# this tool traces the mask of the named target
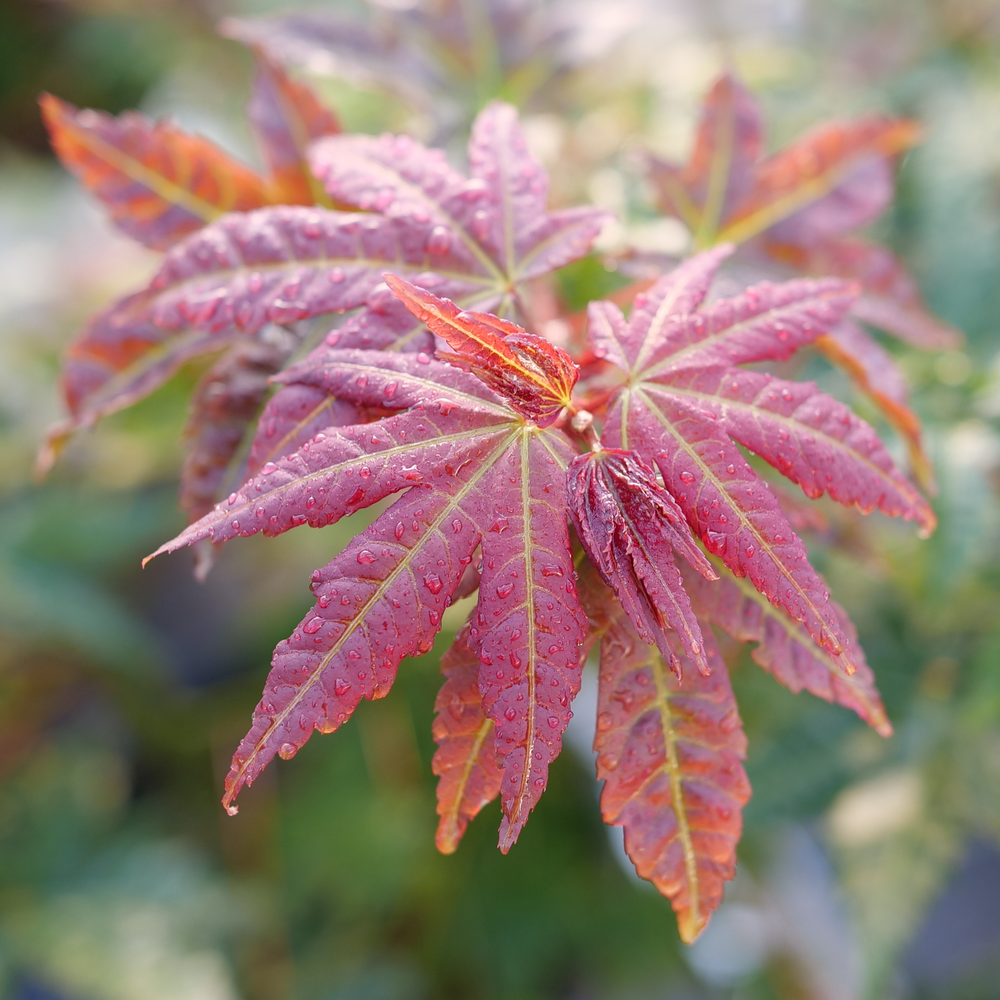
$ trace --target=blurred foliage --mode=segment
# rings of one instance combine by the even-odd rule
[[[185,393],[197,371],[77,442],[48,484],[30,485],[31,454],[58,408],[53,386],[59,349],[92,309],[139,282],[154,259],[119,239],[47,159],[33,102],[42,87],[79,104],[165,111],[241,150],[245,58],[211,31],[216,15],[275,13],[274,4],[12,0],[0,10],[0,674],[0,995],[15,1000],[354,1000],[738,997],[742,1000],[993,1000],[1000,991],[1000,852],[1000,183],[1000,6],[993,0],[756,0],[750,3],[578,2],[574,61],[543,89],[523,87],[530,140],[553,171],[557,200],[590,199],[623,214],[623,228],[607,237],[666,255],[683,250],[683,232],[654,214],[627,153],[638,142],[683,155],[701,91],[720,65],[733,62],[764,100],[776,145],[826,116],[883,108],[920,117],[928,140],[903,165],[898,206],[878,227],[918,274],[931,305],[968,335],[966,348],[934,357],[886,345],[908,370],[938,468],[940,531],[921,543],[904,527],[826,507],[831,529],[809,545],[857,625],[898,734],[883,742],[848,712],[782,689],[736,652],[734,682],[750,740],[751,800],[739,874],[707,935],[682,955],[669,906],[623,866],[619,833],[600,826],[586,732],[556,764],[550,788],[515,850],[505,859],[494,850],[495,810],[476,821],[455,857],[436,855],[429,724],[446,630],[431,655],[405,664],[389,698],[265,773],[231,821],[217,804],[224,768],[258,694],[274,642],[289,631],[309,599],[300,581],[348,540],[353,524],[230,545],[204,587],[194,583],[183,555],[138,570],[139,559],[181,524],[172,500]],[[434,130],[424,110],[374,82],[319,80],[351,128]],[[606,294],[620,281],[595,257],[567,271],[562,286],[572,300]],[[846,383],[815,358],[805,372],[844,396]],[[507,86],[492,70],[476,82],[476,103]],[[382,0],[373,14],[388,18],[399,4]]]

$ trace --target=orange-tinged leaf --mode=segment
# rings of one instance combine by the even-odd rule
[[[454,349],[454,353],[438,352],[440,358],[476,375],[491,388],[505,396],[516,411],[533,420],[540,426],[547,426],[555,421],[563,408],[569,406],[571,394],[578,377],[577,367],[567,353],[544,339],[528,333],[516,324],[485,313],[463,311],[453,303],[391,274],[385,274],[385,280],[392,291],[408,309]]]
[[[832,235],[831,228],[843,232],[865,224],[882,213],[891,198],[891,182],[880,184],[873,171],[890,158],[913,146],[919,140],[920,130],[914,121],[869,115],[850,122],[834,122],[818,128],[758,165],[754,184],[745,201],[721,229],[717,239],[739,243],[767,230],[810,208],[815,212],[809,222],[825,235]],[[835,193],[838,187],[852,180],[852,174],[863,174],[846,197],[842,194],[837,204],[828,205],[821,222],[816,211],[819,202]]]
[[[169,122],[154,122],[135,111],[117,117],[94,110],[81,110],[47,93],[40,98],[43,116],[54,148],[64,166],[107,206],[115,223],[129,235],[153,249],[164,249],[225,212],[250,210],[268,202],[263,180],[203,137],[187,134]]]
[[[726,880],[735,875],[736,847],[742,828],[742,809],[752,792],[741,762],[746,753],[746,741],[727,672],[711,633],[706,630],[706,649],[713,669],[710,677],[686,668],[682,682],[673,675],[657,650],[642,643],[623,614],[619,614],[602,640],[595,747],[598,777],[606,782],[600,799],[604,822],[624,827],[625,849],[640,876],[651,881],[670,902],[677,915],[680,936],[687,944],[696,939],[721,901]]]
[[[921,420],[910,406],[905,378],[893,359],[866,330],[846,319],[829,333],[817,339],[815,346],[828,359],[848,372],[861,390],[867,394],[902,437],[907,447],[913,474],[924,489],[933,494],[936,488],[932,465],[923,447]]]
[[[435,701],[436,714],[432,731],[438,747],[432,762],[433,773],[439,777],[437,792],[439,822],[436,835],[436,847],[444,854],[454,853],[468,824],[483,807],[499,795],[502,773],[497,765],[493,739],[494,722],[484,714],[478,683],[480,664],[479,657],[469,645],[469,625],[458,633],[453,645],[441,660],[441,669],[446,679]]]
[[[735,77],[725,73],[712,86],[705,98],[692,152],[687,163],[681,168],[656,157],[649,157],[648,169],[658,191],[661,207],[683,220],[693,234],[698,245],[707,246],[715,241],[720,222],[740,204],[753,182],[753,171],[762,151],[760,112],[752,96]]]
[[[808,273],[830,275],[860,281],[864,290],[854,309],[854,316],[871,325],[880,328],[915,347],[926,350],[941,350],[959,347],[965,338],[960,331],[936,317],[927,309],[915,281],[898,258],[887,248],[860,239],[840,239],[827,241],[816,246],[806,247],[769,241],[768,250],[772,255]]]
[[[310,87],[291,78],[279,64],[268,59],[261,49],[255,48],[256,68],[248,110],[249,120],[256,134],[269,171],[267,186],[269,201],[285,204],[319,204],[331,208],[331,202],[322,184],[312,174],[307,161],[308,148],[313,141],[342,131],[337,119]]]

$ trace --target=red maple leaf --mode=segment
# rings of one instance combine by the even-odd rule
[[[252,728],[236,752],[223,799],[227,809],[274,755],[291,758],[316,729],[327,733],[345,723],[361,699],[385,696],[403,657],[427,651],[453,598],[479,584],[477,608],[443,665],[447,680],[438,701],[439,847],[453,851],[469,819],[497,793],[502,803],[501,850],[512,846],[543,789],[580,685],[581,658],[597,639],[603,644],[597,745],[605,819],[626,827],[626,846],[639,871],[672,899],[686,941],[700,932],[733,870],[739,811],[750,792],[738,760],[744,749],[735,706],[708,624],[717,623],[742,640],[758,641],[755,658],[782,682],[854,708],[883,734],[889,727],[849,620],[830,598],[767,484],[755,474],[736,445],[747,446],[814,497],[824,492],[843,503],[916,519],[927,532],[934,526],[931,509],[894,465],[870,427],[811,384],[788,382],[738,365],[784,358],[839,323],[854,301],[855,289],[837,280],[763,284],[705,307],[703,300],[726,247],[693,258],[637,298],[628,322],[611,302],[591,304],[592,349],[620,369],[621,384],[608,403],[601,443],[591,419],[571,399],[576,370],[566,353],[497,316],[469,311],[393,275],[386,278],[393,291],[447,348],[417,353],[327,346],[278,376],[286,393],[307,392],[297,427],[314,429],[308,440],[294,433],[244,486],[156,553],[196,543],[326,524],[396,493],[404,494],[312,580],[317,604],[279,647]],[[618,597],[588,598],[589,638],[577,590],[568,523],[571,515],[590,560]],[[365,422],[337,426],[322,402],[350,406]],[[480,579],[470,572],[475,550],[481,549]],[[694,568],[679,571],[672,550]],[[290,396],[271,416],[289,412]]]
[[[528,151],[513,107],[491,103],[473,125],[467,178],[443,156],[403,136],[346,136],[315,95],[259,53],[250,114],[269,172],[259,177],[203,141],[134,116],[115,119],[44,99],[55,146],[128,232],[169,252],[151,283],[97,316],[70,349],[63,382],[71,416],[52,441],[148,394],[190,357],[221,351],[194,394],[181,498],[193,524],[153,554],[331,522],[393,497],[392,503],[311,581],[315,604],[276,653],[249,731],[235,752],[222,799],[227,810],[274,756],[292,758],[313,733],[339,729],[362,700],[386,696],[403,658],[428,651],[452,602],[478,592],[475,610],[441,663],[445,681],[437,701],[438,848],[450,854],[483,804],[501,799],[500,849],[509,851],[546,786],[590,649],[601,646],[595,745],[604,821],[621,827],[635,868],[672,901],[685,942],[701,933],[735,869],[743,806],[751,794],[741,762],[747,748],[731,687],[710,626],[757,645],[750,655],[781,683],[851,708],[884,736],[892,731],[853,627],[808,559],[791,523],[810,522],[799,509],[789,516],[746,452],[815,497],[913,520],[928,534],[935,515],[868,425],[814,385],[776,377],[760,368],[812,343],[848,368],[918,448],[920,427],[884,351],[847,314],[917,337],[943,335],[888,252],[845,235],[880,212],[891,192],[890,158],[914,140],[912,125],[873,118],[827,128],[774,158],[762,159],[758,114],[750,96],[727,76],[712,91],[689,165],[654,165],[664,205],[687,221],[704,251],[636,294],[628,319],[613,301],[589,304],[589,348],[575,357],[525,328],[527,283],[585,254],[605,217],[592,208],[548,210],[548,178]],[[733,243],[748,239],[785,262],[851,277],[763,283],[706,304],[709,287]],[[334,324],[329,314],[354,311],[301,360],[287,365],[306,334],[300,320]],[[232,467],[249,427],[252,435],[243,464]],[[215,503],[228,475],[238,487]]]
[[[691,156],[683,167],[650,155],[646,161],[661,209],[680,218],[690,228],[696,247],[708,247],[720,242],[747,243],[750,250],[808,274],[836,276],[861,282],[862,290],[852,310],[855,317],[923,349],[941,349],[959,344],[962,335],[928,311],[904,266],[887,248],[856,237],[855,232],[878,218],[893,200],[893,161],[919,140],[919,128],[913,121],[872,114],[850,121],[835,121],[819,126],[783,150],[764,158],[761,113],[752,95],[732,75],[722,75],[707,92]],[[863,328],[851,323],[850,328],[835,328],[814,343],[822,353],[845,369],[880,408],[908,444],[914,473],[931,489],[934,476],[922,446],[920,421],[909,405],[904,381],[894,361]]]

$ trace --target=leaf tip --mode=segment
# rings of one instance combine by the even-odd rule
[[[451,817],[443,817],[439,823],[435,838],[435,846],[442,855],[451,855],[456,852],[462,833],[455,827],[457,826]]]
[[[678,932],[683,943],[687,945],[693,944],[706,928],[709,922],[709,917],[689,911],[678,917]]]

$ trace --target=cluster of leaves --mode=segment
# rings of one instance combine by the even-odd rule
[[[758,104],[737,79],[728,74],[720,77],[706,94],[691,156],[683,167],[650,154],[643,158],[661,210],[680,219],[690,229],[695,247],[704,248],[727,242],[744,245],[748,260],[775,262],[802,273],[838,277],[859,282],[862,290],[849,315],[814,343],[817,349],[846,370],[906,441],[914,474],[924,487],[934,492],[933,474],[922,445],[920,420],[909,406],[907,382],[893,359],[858,321],[878,328],[917,348],[939,350],[961,344],[961,333],[927,312],[916,284],[899,259],[885,247],[854,235],[887,211],[894,197],[893,159],[919,141],[920,129],[916,122],[876,114],[823,124],[772,156],[764,156],[762,117]]]
[[[899,281],[886,291],[867,268],[831,267],[839,276],[761,283],[713,302],[709,288],[737,240],[747,239],[810,270],[835,257],[841,233],[866,222],[891,194],[890,157],[913,138],[910,124],[867,121],[829,129],[773,158],[759,161],[759,126],[748,96],[728,76],[713,88],[691,162],[683,170],[653,162],[666,206],[685,217],[703,250],[635,295],[628,318],[611,301],[590,302],[587,345],[575,354],[531,332],[532,288],[549,273],[588,254],[606,214],[590,207],[549,210],[547,174],[529,151],[514,107],[494,101],[475,118],[468,149],[469,177],[408,136],[345,135],[314,94],[260,51],[249,113],[270,172],[261,177],[202,139],[133,113],[116,118],[42,98],[56,151],[132,237],[168,253],[148,286],[98,314],[70,347],[63,377],[70,418],[53,433],[45,463],[72,432],[146,395],[197,354],[221,352],[194,395],[180,498],[193,523],[154,554],[331,522],[400,494],[339,556],[312,576],[315,604],[275,653],[266,688],[225,782],[226,809],[276,754],[288,760],[316,731],[333,732],[366,700],[386,696],[404,657],[428,651],[451,603],[478,593],[475,608],[441,665],[446,679],[437,703],[438,847],[450,853],[484,803],[501,799],[500,849],[509,851],[545,788],[591,648],[601,647],[595,746],[605,822],[624,827],[626,848],[638,871],[672,901],[685,942],[700,934],[733,874],[743,806],[750,796],[741,721],[711,625],[756,645],[752,657],[782,683],[851,708],[884,736],[892,731],[852,626],[811,564],[780,498],[747,459],[747,451],[813,496],[912,520],[927,534],[935,514],[866,423],[813,384],[787,380],[760,369],[815,343],[874,383],[882,349],[847,318],[903,315],[894,332],[939,329]],[[318,346],[302,348],[307,326],[322,321],[329,331]],[[216,502],[229,476],[238,487]]]

